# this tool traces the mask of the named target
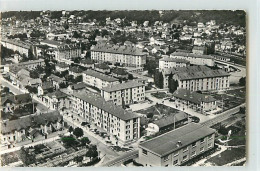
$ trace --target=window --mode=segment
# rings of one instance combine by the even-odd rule
[[[176,152],[176,154],[175,152],[173,156],[175,157],[179,155],[179,152]]]
[[[200,150],[200,152],[203,152],[204,151],[204,147],[201,147]]]
[[[211,148],[212,147],[212,143],[209,143],[208,146],[208,148]]]
[[[173,165],[179,164],[178,163],[178,159],[174,161],[173,160]]]
[[[196,155],[196,151],[193,151],[191,154],[191,156],[195,156]]]
[[[210,135],[208,139],[211,140],[213,138],[214,134]]]
[[[168,155],[163,158],[164,162],[168,161],[169,159],[169,155]]]
[[[204,143],[204,138],[199,141],[202,143]]]
[[[193,144],[192,142],[192,147],[195,148],[196,146],[196,142],[194,142]]]
[[[188,156],[186,155],[183,156],[183,161],[187,160],[188,158]]]
[[[188,151],[188,147],[187,147],[183,149],[183,153],[184,152]]]
[[[142,153],[145,155],[147,155],[147,150],[144,150],[143,148]]]

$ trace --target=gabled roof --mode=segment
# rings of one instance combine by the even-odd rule
[[[81,83],[77,83],[69,86],[74,90],[78,90],[86,88],[86,84],[82,82],[79,82]]]
[[[172,153],[201,139],[214,133],[215,133],[215,130],[202,125],[193,123],[190,123],[186,125],[166,133],[151,139],[147,141],[140,144],[139,143],[139,147],[147,150],[161,157],[165,156]],[[182,142],[180,146],[178,146],[178,142]]]
[[[18,131],[24,129],[28,129],[32,127],[39,127],[40,125],[44,125],[48,123],[48,122],[55,123],[63,119],[63,117],[59,114],[60,113],[57,111],[52,112],[33,116],[29,115],[29,116],[17,119],[18,120],[5,121],[2,123],[1,124],[1,133],[3,134],[10,133],[14,131]]]
[[[56,92],[49,93],[45,95],[51,98],[54,96],[58,99],[61,98],[63,98],[67,97],[67,94],[64,93],[59,90],[54,91]]]
[[[174,124],[174,122],[176,123],[187,119],[188,117],[189,116],[185,113],[181,111],[179,113],[173,114],[169,116],[162,118],[153,122],[153,123],[157,125],[160,129],[168,126]]]
[[[29,93],[25,94],[13,95],[12,96],[4,97],[1,99],[1,103],[2,105],[8,100],[15,104],[22,104],[32,102],[32,99]]]
[[[94,64],[95,68],[103,69],[106,70],[111,68],[106,64],[102,63],[100,64],[96,64],[95,65]]]
[[[70,68],[69,71],[76,73],[82,73],[83,71],[81,68],[74,66]]]
[[[126,69],[120,68],[116,68],[111,71],[111,72],[118,75],[128,75],[128,71],[127,73]]]

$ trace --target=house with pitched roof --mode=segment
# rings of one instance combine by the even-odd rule
[[[217,100],[211,96],[209,95],[202,94],[184,89],[177,89],[173,94],[173,98],[175,101],[176,106],[180,109],[185,108],[189,108],[194,110],[198,112],[206,115],[207,113],[208,112],[209,112],[216,109],[217,107],[217,103],[216,105]]]

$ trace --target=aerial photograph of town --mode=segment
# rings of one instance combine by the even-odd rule
[[[246,60],[247,51],[246,44],[246,12],[241,10],[124,10],[99,11],[83,10],[62,10],[58,11],[46,10],[44,11],[9,11],[1,12],[0,26],[1,60],[0,89],[1,93],[0,160],[1,167],[150,167],[159,166],[163,167],[186,166],[246,166],[246,119]]]

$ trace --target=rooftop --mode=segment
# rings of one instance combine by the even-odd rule
[[[142,49],[140,49],[134,46],[128,45],[118,46],[120,45],[104,44],[98,44],[92,48],[91,51],[95,51],[104,52],[120,54],[135,55],[142,56],[146,54],[146,53],[143,52]]]
[[[14,131],[18,131],[23,129],[27,129],[33,127],[39,127],[40,125],[44,125],[50,122],[54,123],[60,120],[62,120],[62,116],[60,115],[58,111],[55,111],[53,112],[42,114],[20,118],[16,120],[7,121],[2,123],[1,126],[1,133],[3,134],[10,133]]]
[[[79,93],[73,93],[72,96],[74,96],[84,101],[93,105],[94,106],[98,107],[100,109],[104,110],[104,111],[109,113],[121,119],[126,121],[134,118],[138,118],[139,116],[135,113],[128,111],[125,110],[121,107],[114,104],[113,102],[107,101],[105,99],[98,95],[90,92],[81,93],[83,92]]]
[[[180,121],[182,121],[188,118],[188,115],[185,113],[181,111],[180,112],[166,117],[164,117],[160,119],[153,122],[155,124],[160,128],[162,128],[170,125],[174,123],[174,122],[176,123]]]
[[[105,87],[104,86],[101,90],[108,92],[111,92],[121,90],[133,88],[141,86],[145,86],[144,85],[142,82],[134,81],[131,81],[123,83],[120,84],[112,85]]]
[[[89,75],[93,77],[98,78],[105,81],[112,82],[119,81],[119,80],[115,78],[99,72],[92,70],[87,70],[83,72],[84,74]]]
[[[8,100],[15,104],[19,104],[32,102],[32,99],[29,93],[25,94],[22,94],[9,96],[1,98],[1,102],[2,106],[7,100],[8,102]]]
[[[165,156],[172,153],[201,139],[205,137],[214,133],[215,133],[215,130],[202,125],[193,123],[189,123],[189,124],[176,129],[156,137],[140,144],[139,147],[147,150],[159,156]],[[183,144],[180,146],[176,145],[179,141]]]
[[[159,60],[160,61],[166,61],[180,63],[189,63],[189,61],[184,59],[180,59],[167,57],[164,57]]]
[[[126,69],[120,68],[116,68],[111,71],[111,72],[118,75],[128,75],[128,71],[127,73]]]
[[[173,93],[173,96],[178,98],[192,102],[196,104],[201,104],[201,102],[207,102],[205,103],[212,102],[216,101],[216,99],[211,96],[202,94],[196,92],[192,92],[188,90],[184,89],[179,89],[177,90]]]
[[[209,59],[213,59],[213,57],[208,55],[202,55],[190,53],[180,52],[175,52],[169,55],[172,57],[173,56],[180,56],[187,57],[202,58]]]

